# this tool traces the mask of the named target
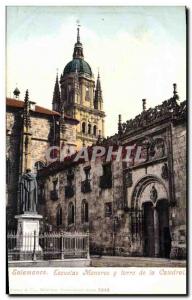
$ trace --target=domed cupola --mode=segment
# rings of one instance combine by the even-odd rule
[[[81,41],[80,43],[80,39],[79,26],[77,29],[77,42],[75,43],[73,55],[73,60],[68,63],[65,67],[64,69],[63,76],[76,72],[81,73],[89,76],[92,77],[93,75],[90,65],[84,60],[83,47]]]

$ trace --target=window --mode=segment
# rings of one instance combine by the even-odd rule
[[[85,133],[86,133],[86,125],[84,121],[82,124],[82,132]]]
[[[91,192],[91,186],[90,181],[91,183],[90,174],[91,167],[89,166],[84,168],[85,176],[85,180],[81,182],[81,192],[86,193]]]
[[[85,100],[88,101],[90,100],[90,96],[89,87],[86,87],[86,89]]]
[[[103,164],[103,175],[107,177],[109,176],[110,178],[111,174],[111,163],[105,163],[107,164]]]
[[[41,161],[36,161],[38,162],[35,162],[34,166],[37,171],[40,170],[45,167],[45,163]]]
[[[84,166],[84,171],[86,179],[87,180],[91,179],[90,178],[90,174],[91,168],[90,166],[86,166],[85,168]]]
[[[103,164],[103,174],[100,178],[100,187],[103,189],[112,188],[112,176],[111,167],[111,163],[105,163],[107,164]]]
[[[58,194],[58,178],[56,177],[54,177],[52,181],[53,187],[53,188],[50,192],[50,196],[51,200],[55,201],[59,199]]]
[[[81,217],[82,223],[86,223],[90,220],[89,219],[88,204],[86,200],[84,200],[82,201],[81,212]]]
[[[93,133],[96,137],[97,133],[97,127],[98,126],[94,125],[93,129]]]
[[[74,177],[74,171],[71,169],[69,169],[67,175],[67,185],[65,187],[65,196],[66,198],[70,198],[74,196],[74,187],[73,183]]]
[[[37,188],[38,194],[38,202],[41,204],[43,204],[45,200],[45,186],[44,186],[45,184],[43,180],[38,180],[38,190]]]
[[[73,224],[74,224],[74,205],[71,201],[69,204],[68,211],[68,225]]]
[[[57,208],[56,217],[56,225],[58,226],[62,225],[62,209],[60,206]]]
[[[88,124],[88,134],[91,134],[91,124]]]

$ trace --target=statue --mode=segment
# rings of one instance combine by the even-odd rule
[[[130,169],[127,169],[125,175],[126,188],[127,187],[131,187],[133,183],[132,178],[132,173]]]
[[[30,169],[27,169],[25,174],[22,175],[20,183],[20,203],[21,207],[20,208],[22,212],[29,212],[36,213],[37,201],[37,186],[36,175],[32,173]]]
[[[156,189],[154,185],[153,185],[150,191],[150,199],[154,202],[157,200],[158,194]]]
[[[168,179],[169,175],[169,171],[167,163],[164,163],[163,167],[162,165],[162,170],[161,177],[166,180]]]

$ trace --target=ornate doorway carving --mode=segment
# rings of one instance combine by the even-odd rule
[[[148,175],[139,180],[134,189],[132,194],[131,203],[131,210],[142,210],[143,219],[142,232],[143,254],[144,256],[153,257],[169,257],[170,252],[171,248],[171,240],[169,228],[169,209],[168,194],[165,186],[161,179],[151,175]]]

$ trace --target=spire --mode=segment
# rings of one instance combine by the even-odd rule
[[[98,109],[102,110],[102,106],[101,103],[103,102],[102,95],[101,84],[100,79],[100,75],[98,71],[97,83],[96,84],[95,94],[94,105],[96,109]]]
[[[80,41],[80,26],[78,23],[77,28],[77,42],[75,43],[73,55],[73,59],[81,58],[82,59],[84,58],[83,51],[83,47],[81,42]]]
[[[58,76],[58,71],[57,71],[55,84],[54,89],[53,98],[52,105],[52,109],[59,112],[60,110],[60,101],[61,103],[60,90]]]
[[[142,99],[142,103],[143,111],[147,110],[146,109],[146,99]]]
[[[119,115],[118,126],[118,134],[121,135],[122,133],[122,125],[121,114]]]
[[[30,104],[29,97],[28,88],[26,91],[24,102],[24,116],[23,114],[24,120],[24,126],[27,128],[31,127],[30,112]]]
[[[99,70],[98,72],[97,82],[96,89],[99,90],[101,92],[102,92],[101,89],[100,76]]]
[[[77,43],[80,43],[80,27],[79,29],[80,25],[78,25],[77,28]]]

